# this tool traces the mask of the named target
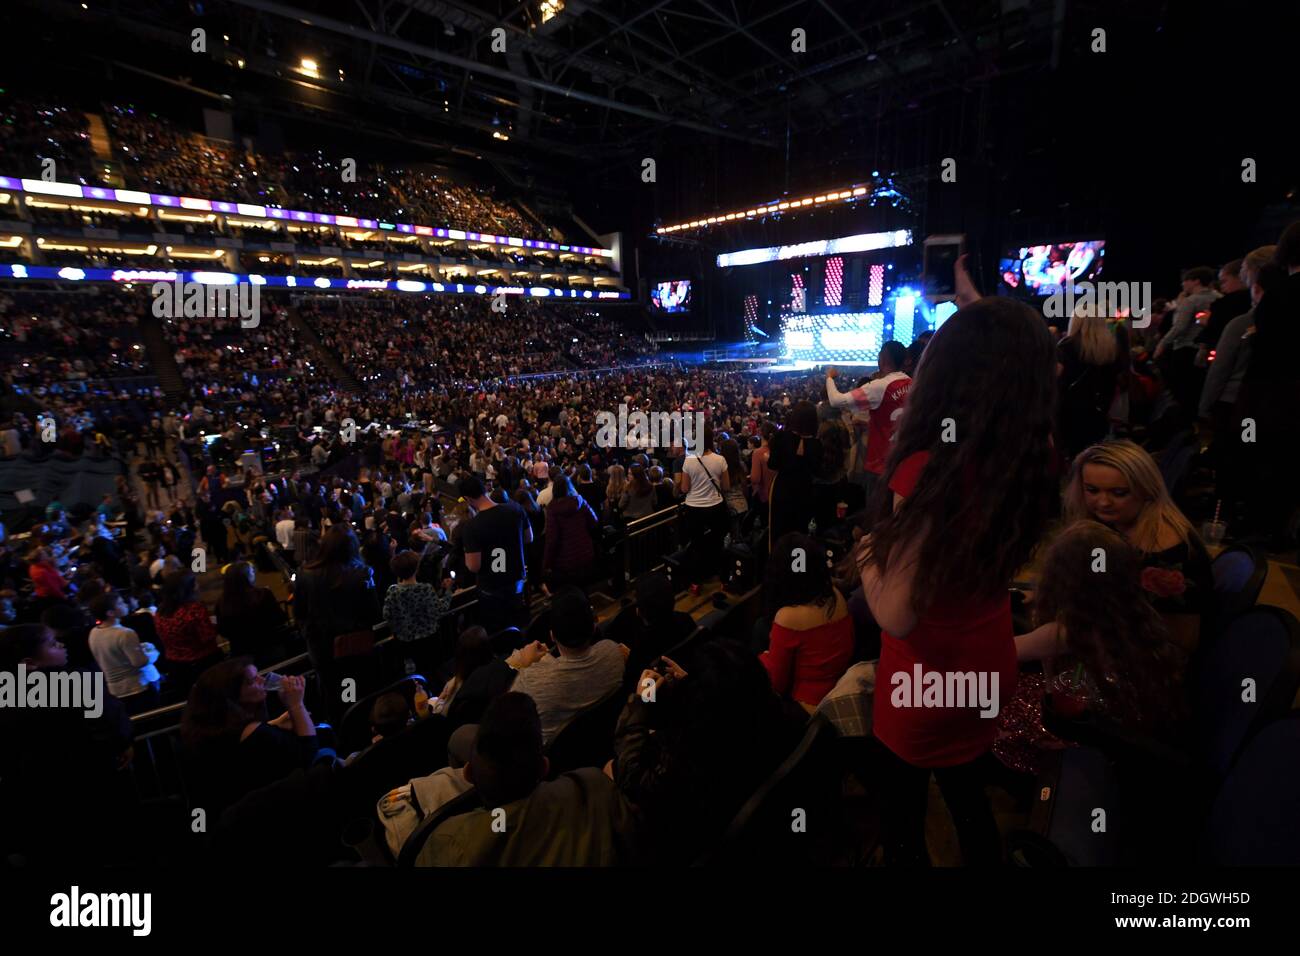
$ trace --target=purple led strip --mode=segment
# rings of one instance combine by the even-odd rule
[[[48,192],[38,189],[30,191],[40,194],[69,198],[73,196],[110,201],[139,202],[138,196],[147,196],[150,205],[172,208],[185,208],[181,197],[130,190],[71,184],[59,184],[64,190],[59,192]],[[199,200],[207,203],[214,212],[241,214],[237,205],[250,206],[263,209],[267,218],[335,225],[340,218],[356,221],[358,228],[380,228],[377,220],[295,210],[253,203],[238,204],[221,200]],[[464,232],[467,240],[488,242],[503,245],[517,245],[521,242],[524,247],[576,252],[590,255],[611,256],[612,251],[590,247],[561,245],[551,242],[470,232]],[[18,191],[28,191],[22,179],[0,176],[0,188]],[[397,231],[414,234],[417,227],[410,224],[396,224]],[[435,227],[431,234],[440,237],[447,237],[449,228]]]

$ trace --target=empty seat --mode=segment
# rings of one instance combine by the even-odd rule
[[[835,745],[836,735],[831,723],[820,713],[812,717],[799,744],[738,811],[717,845],[697,859],[697,865],[733,866],[756,864],[771,866],[780,863],[824,864],[842,843],[843,830],[840,803],[842,771]]]
[[[1262,728],[1245,749],[1226,780],[1216,801],[1209,825],[1209,852],[1213,862],[1220,865],[1300,866],[1300,759],[1300,713],[1293,712]]]
[[[1213,773],[1224,776],[1257,729],[1288,712],[1300,684],[1300,623],[1286,610],[1265,605],[1251,608],[1237,615],[1228,625],[1219,639],[1198,659],[1193,690],[1193,718],[1202,760]]]
[[[585,767],[601,767],[614,756],[614,736],[618,720],[626,701],[626,691],[620,686],[594,705],[573,717],[554,737],[546,752],[550,763],[549,778],[553,779],[561,773]]]

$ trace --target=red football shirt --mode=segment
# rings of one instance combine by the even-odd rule
[[[988,687],[994,673],[998,679],[998,712],[1013,695],[1018,674],[1009,592],[987,600],[941,596],[931,604],[908,636],[900,640],[884,631],[873,706],[874,735],[901,759],[919,767],[946,767],[970,762],[991,748],[997,729],[996,715],[983,717],[978,706],[950,707],[894,706],[895,690],[909,689],[907,700],[914,705],[909,685],[915,683],[916,665],[920,665],[922,676],[935,672],[946,678],[956,672],[984,675]],[[913,492],[930,454],[923,452],[911,455],[899,464],[889,488],[905,498]],[[896,685],[894,674],[905,674],[908,684]]]

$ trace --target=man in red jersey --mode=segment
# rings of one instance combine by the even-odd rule
[[[848,392],[840,392],[835,383],[839,373],[835,367],[827,369],[826,391],[832,406],[852,409],[856,419],[864,415],[867,420],[867,443],[865,455],[857,455],[851,470],[853,480],[863,480],[869,497],[883,471],[898,420],[901,416],[912,379],[901,370],[907,351],[901,343],[891,340],[882,345],[879,357],[879,373],[865,384]]]

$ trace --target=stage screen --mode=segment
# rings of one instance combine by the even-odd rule
[[[1077,291],[1077,283],[1094,281],[1101,276],[1104,259],[1104,240],[1088,240],[1010,248],[999,264],[999,291],[1005,295],[1033,297],[1047,295],[1070,288]]]
[[[683,314],[691,312],[692,284],[689,278],[656,282],[651,286],[650,303],[658,311],[670,314]]]
[[[875,365],[886,337],[887,313],[879,312],[835,313],[819,315],[789,315],[782,320],[782,340],[785,358],[792,363],[834,363]]]

